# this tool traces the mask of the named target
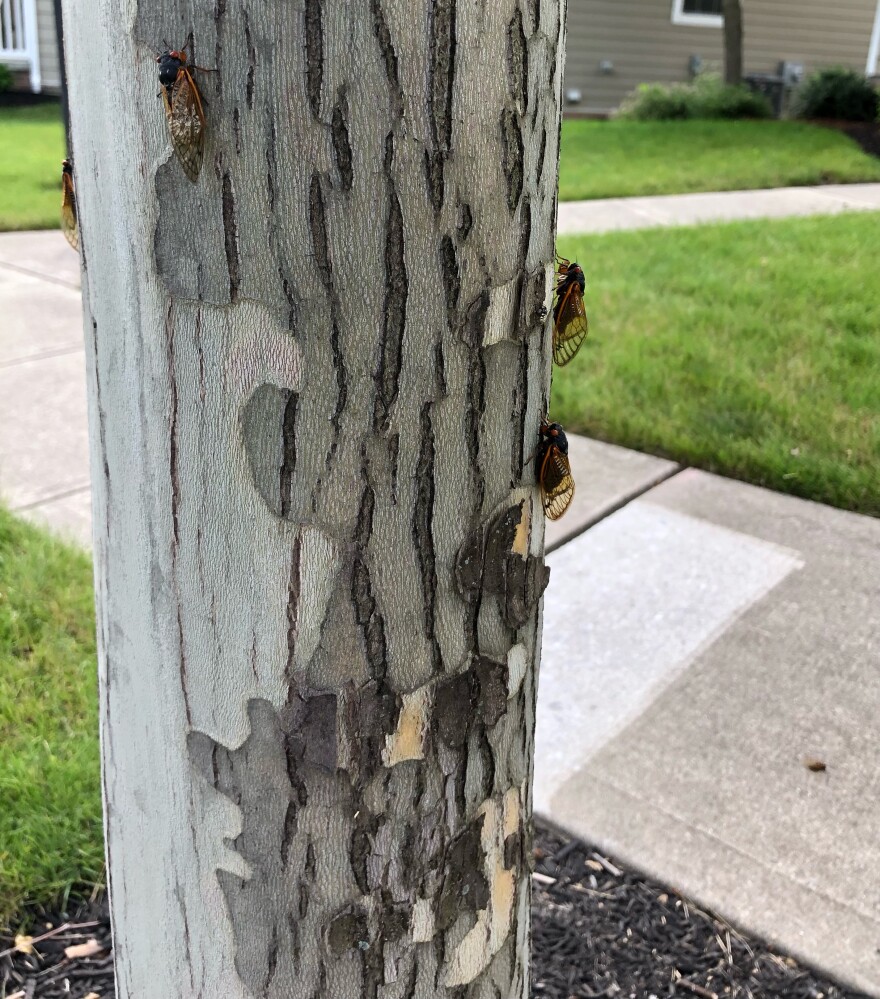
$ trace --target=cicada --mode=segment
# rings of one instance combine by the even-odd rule
[[[62,172],[61,181],[62,195],[60,216],[61,220],[61,227],[64,235],[73,249],[78,250],[78,242],[79,238],[77,210],[72,165],[68,158],[62,161]]]
[[[556,299],[554,304],[553,355],[555,363],[561,366],[566,364],[576,355],[588,333],[588,321],[584,304],[585,278],[582,268],[578,264],[558,257],[557,273],[558,277],[555,292]]]
[[[188,67],[186,50],[189,38],[181,50],[167,49],[155,58],[159,66],[159,79],[162,86],[160,95],[163,99],[172,145],[186,175],[192,182],[196,182],[203,162],[206,124],[201,94],[192,74],[192,69],[201,69],[201,67]]]
[[[568,443],[566,435],[560,424],[543,422],[540,429],[540,440],[536,455],[537,478],[541,489],[544,514],[551,520],[557,520],[566,512],[574,496],[575,487],[568,456]]]

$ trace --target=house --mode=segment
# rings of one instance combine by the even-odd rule
[[[567,111],[575,113],[603,113],[612,110],[640,83],[688,81],[698,70],[723,66],[723,35],[722,0],[568,0],[565,81]],[[744,74],[778,74],[782,63],[788,63],[795,74],[801,66],[806,74],[825,66],[842,65],[873,76],[880,76],[880,0],[742,0],[744,28]]]
[[[61,85],[60,65],[56,35],[54,0],[0,0],[0,63],[6,66],[13,72],[16,89],[28,89],[35,93],[59,93]]]

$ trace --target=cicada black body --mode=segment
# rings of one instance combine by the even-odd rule
[[[77,208],[73,176],[73,168],[69,159],[65,159],[62,163],[62,175],[61,179],[62,195],[60,215],[62,232],[73,249],[78,250],[78,242],[79,238]]]
[[[566,512],[574,496],[575,487],[568,456],[568,443],[566,435],[559,423],[542,423],[540,430],[540,441],[536,455],[537,478],[541,489],[543,508],[546,516],[552,520],[557,520]]]
[[[559,257],[557,273],[556,298],[554,306],[553,353],[555,363],[561,366],[566,364],[576,355],[588,333],[588,321],[584,304],[585,276],[580,265]]]
[[[159,65],[160,94],[163,99],[172,145],[187,177],[194,183],[197,179],[203,162],[206,123],[201,94],[188,65],[185,45],[180,51],[167,49],[155,59]]]

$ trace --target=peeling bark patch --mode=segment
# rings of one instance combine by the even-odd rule
[[[337,696],[332,693],[315,694],[307,697],[294,689],[285,714],[285,729],[288,734],[286,743],[288,767],[293,760],[299,765],[303,763],[310,764],[330,773],[336,772],[338,759],[337,738]]]
[[[385,261],[385,294],[383,327],[380,345],[379,362],[375,377],[377,395],[374,411],[374,426],[377,432],[384,433],[388,428],[391,410],[397,397],[402,361],[403,340],[405,329],[408,292],[408,278],[405,261],[403,218],[399,199],[391,181],[389,213],[386,224]]]
[[[343,191],[348,192],[352,189],[353,178],[352,154],[346,122],[345,103],[345,96],[344,91],[340,94],[339,102],[334,106],[331,124],[331,132],[335,157]]]
[[[392,113],[395,119],[400,119],[403,114],[403,95],[399,80],[397,56],[381,4],[381,0],[371,0],[371,10],[373,18],[374,29],[379,46],[389,86]]]
[[[333,954],[339,956],[352,949],[365,949],[369,947],[368,928],[365,914],[361,911],[344,912],[333,919],[328,930],[328,944]]]
[[[507,30],[507,44],[508,74],[512,96],[517,103],[520,113],[524,113],[528,102],[528,50],[521,11],[517,5]]]
[[[502,113],[500,125],[502,146],[502,169],[507,182],[507,198],[508,206],[511,211],[515,210],[522,194],[524,177],[524,170],[523,163],[524,157],[523,138],[517,114],[513,109],[505,109]]]
[[[239,263],[238,240],[235,211],[235,201],[231,178],[229,172],[225,171],[222,178],[222,211],[224,235],[224,242],[229,280],[229,296],[232,303],[237,301],[240,280]]]
[[[489,886],[483,870],[484,865],[481,841],[482,816],[452,841],[446,854],[444,866],[445,875],[443,887],[436,914],[437,927],[444,930],[449,929],[455,922],[462,911],[474,912],[487,906],[489,902]]]
[[[322,20],[323,14],[321,0],[305,0],[305,35],[306,57],[306,81],[308,98],[313,116],[316,120],[320,119],[324,53],[323,48],[323,27]]]

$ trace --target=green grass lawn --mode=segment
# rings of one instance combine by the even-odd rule
[[[49,901],[73,886],[94,883],[102,877],[103,857],[97,729],[96,667],[91,563],[88,555],[58,541],[0,508],[0,926],[26,901]]]
[[[585,266],[591,333],[574,362],[554,373],[552,415],[569,429],[785,492],[880,516],[880,270],[877,259],[880,218],[867,214],[636,232],[561,239],[560,251]]]
[[[569,119],[563,122],[560,175],[560,200],[571,200],[723,190],[733,190],[880,180],[880,159],[865,154],[854,141],[838,132],[802,123],[771,121],[694,121],[666,122],[594,121]]]
[[[49,228],[57,228],[59,224],[61,162],[65,155],[62,123],[58,104],[50,103],[26,107],[0,108],[0,231]]]

